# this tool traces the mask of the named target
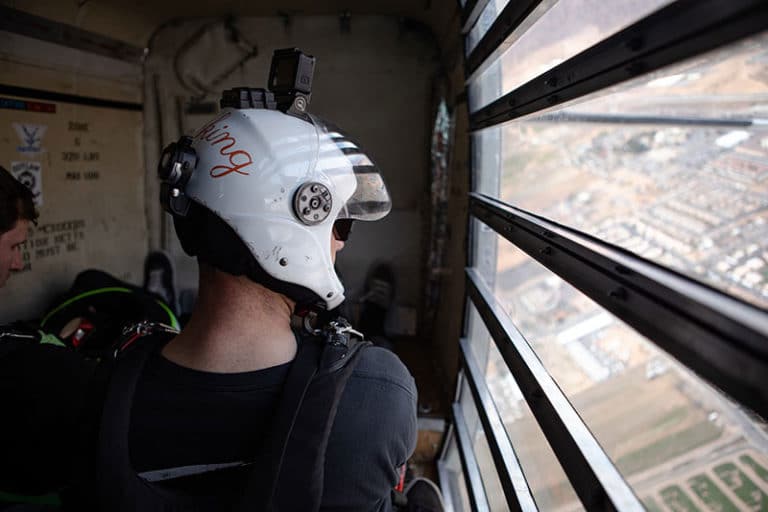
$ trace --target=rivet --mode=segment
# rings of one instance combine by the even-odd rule
[[[329,298],[333,297],[334,293],[333,292],[329,292],[326,296],[328,298]]]
[[[616,265],[614,270],[618,273],[625,275],[630,275],[632,271],[628,268],[622,265]]]
[[[621,287],[617,287],[609,292],[608,295],[613,298],[620,299],[626,299],[627,295],[627,293],[625,289]]]
[[[286,258],[282,258],[279,260],[279,264],[282,266],[287,266],[288,263]]]
[[[180,190],[177,188],[173,188],[171,191],[171,195],[175,198],[180,196]]]

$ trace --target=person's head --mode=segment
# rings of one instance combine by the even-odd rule
[[[336,129],[311,114],[292,115],[272,108],[224,108],[220,114],[194,134],[167,148],[158,170],[164,180],[161,195],[166,208],[173,214],[177,233],[184,250],[210,266],[233,275],[244,275],[302,305],[321,304],[331,310],[344,300],[344,289],[334,270],[335,255],[349,234],[353,220],[376,220],[385,216],[392,207],[387,190],[377,168],[358,146]]]
[[[7,170],[0,166],[0,287],[5,285],[11,272],[23,268],[21,253],[21,246],[26,240],[29,223],[36,221],[38,215],[35,209],[31,191],[14,178]]]

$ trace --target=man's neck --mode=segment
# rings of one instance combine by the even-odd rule
[[[296,341],[290,325],[293,303],[283,295],[271,291],[243,276],[232,276],[201,265],[199,295],[191,319],[181,334],[164,347],[162,352],[165,357],[178,364],[198,370],[221,373],[252,371],[278,365],[292,360],[296,351]]]

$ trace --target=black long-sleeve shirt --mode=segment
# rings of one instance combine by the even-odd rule
[[[91,474],[87,469],[98,434],[99,402],[105,383],[95,371],[95,364],[64,348],[8,342],[0,347],[0,391],[4,412],[0,432],[5,446],[0,461],[0,489],[26,493],[43,493],[74,485],[87,493]],[[129,441],[132,465],[137,472],[197,464],[247,460],[271,421],[290,364],[252,372],[221,375],[180,367],[156,353],[149,358],[137,387],[132,407]],[[397,481],[397,468],[404,463],[416,445],[416,390],[412,377],[393,353],[375,346],[364,350],[342,396],[326,452],[325,479],[321,510],[389,511],[390,491]],[[245,470],[238,470],[169,483],[191,493],[226,496],[236,495]]]

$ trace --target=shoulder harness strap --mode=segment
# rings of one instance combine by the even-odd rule
[[[319,509],[322,496],[324,477],[325,453],[338,406],[346,384],[356,365],[362,348],[371,344],[351,336],[355,333],[344,319],[337,319],[322,330],[305,337],[287,379],[276,417],[265,443],[264,457],[257,467],[252,471],[237,511],[253,510],[254,504],[265,504],[264,510],[274,512],[302,510],[311,512]]]

